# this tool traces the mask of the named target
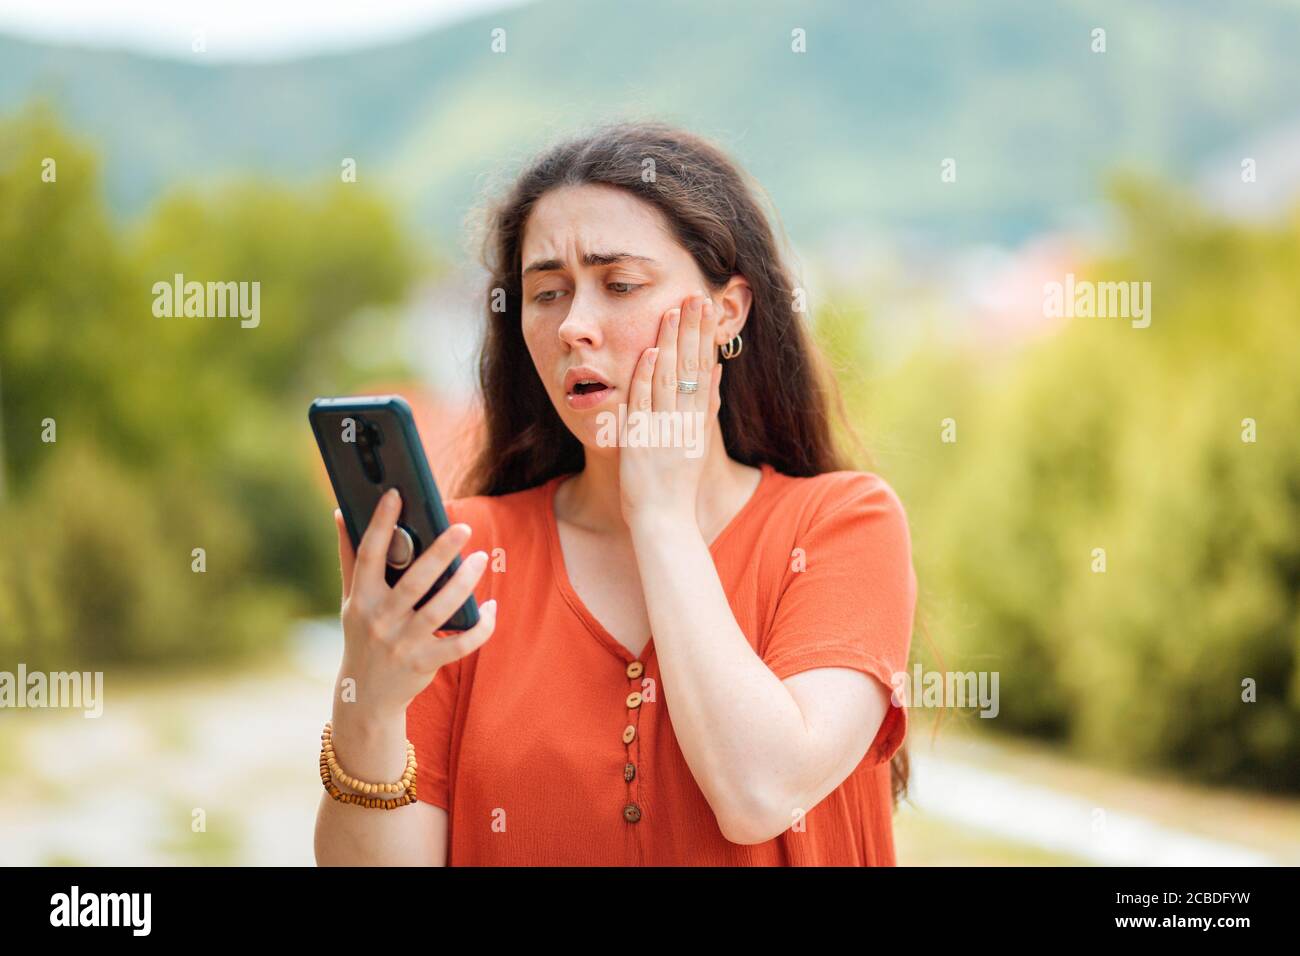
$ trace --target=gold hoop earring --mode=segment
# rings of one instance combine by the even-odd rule
[[[740,353],[743,347],[743,341],[739,333],[735,337],[721,347],[722,357],[727,360],[731,360],[737,357]]]

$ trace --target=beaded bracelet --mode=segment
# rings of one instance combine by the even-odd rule
[[[359,780],[345,773],[335,759],[332,742],[332,721],[327,721],[322,734],[322,748],[319,762],[322,784],[333,800],[370,808],[392,809],[415,802],[417,795],[415,779],[416,761],[413,743],[407,740],[407,761],[405,771],[401,780],[395,783],[371,783]],[[337,778],[346,786],[359,793],[342,792],[333,781],[332,776]],[[384,799],[370,795],[376,793],[400,793],[401,796],[391,799]]]
[[[322,737],[322,749],[328,760],[328,766],[332,775],[349,788],[366,794],[381,793],[400,793],[406,789],[414,778],[416,766],[414,745],[407,739],[406,745],[407,755],[406,768],[403,776],[397,783],[369,783],[350,776],[343,771],[336,761],[332,743],[332,721],[327,721]]]

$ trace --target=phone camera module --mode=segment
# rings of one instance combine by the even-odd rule
[[[363,419],[358,422],[359,426],[356,445],[362,468],[368,480],[375,484],[382,483],[384,476],[382,462],[376,450],[383,442],[382,432],[374,422]]]

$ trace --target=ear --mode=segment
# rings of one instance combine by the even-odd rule
[[[753,297],[752,290],[747,280],[738,274],[731,277],[726,286],[718,293],[713,294],[714,307],[722,309],[715,336],[715,344],[721,346],[732,340],[742,329],[747,320]]]

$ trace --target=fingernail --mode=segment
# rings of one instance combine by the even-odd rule
[[[396,487],[391,487],[386,493],[390,503],[395,502],[400,498],[400,493]]]
[[[486,564],[488,557],[486,552],[480,550],[475,552],[469,557],[468,561],[476,566]]]
[[[495,613],[497,605],[496,599],[492,599],[481,604],[481,611],[491,611]]]
[[[458,523],[452,527],[457,537],[468,538],[472,533],[472,529],[468,524],[462,523]]]
[[[670,328],[675,328],[679,325],[681,311],[680,308],[675,308],[669,311],[669,320]]]
[[[657,361],[659,350],[657,347],[651,350],[649,358],[650,365],[653,366]]]

